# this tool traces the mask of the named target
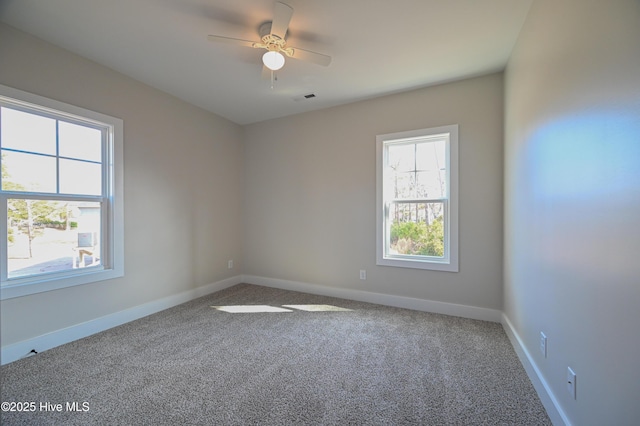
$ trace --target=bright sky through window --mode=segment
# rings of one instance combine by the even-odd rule
[[[37,293],[54,289],[95,282],[122,276],[124,271],[123,234],[122,120],[0,85],[0,164],[2,168],[0,191],[0,220],[7,225],[0,228],[0,285],[2,299]]]

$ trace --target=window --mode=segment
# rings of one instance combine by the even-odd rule
[[[121,120],[0,85],[0,286],[2,299],[16,297],[123,276],[123,197],[122,150],[123,124]]]
[[[458,272],[457,154],[458,125],[446,126],[377,136],[377,264],[381,265]]]

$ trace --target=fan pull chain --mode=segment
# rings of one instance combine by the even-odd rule
[[[271,82],[270,87],[273,91],[275,83],[278,80],[276,72],[273,70],[271,70]]]

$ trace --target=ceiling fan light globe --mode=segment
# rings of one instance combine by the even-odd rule
[[[265,66],[271,70],[276,71],[280,69],[284,66],[285,60],[284,56],[280,52],[274,51],[268,51],[263,55],[262,59]]]

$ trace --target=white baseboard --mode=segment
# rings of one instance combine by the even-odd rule
[[[571,424],[551,389],[541,373],[537,365],[510,321],[507,316],[503,313],[501,322],[506,333],[533,385],[554,426],[570,426]]]
[[[359,301],[409,309],[487,321],[500,322],[502,317],[502,312],[498,310],[429,300],[369,292],[366,291],[324,286],[294,281],[269,278],[250,275],[242,275],[242,281],[246,283],[282,289]]]
[[[241,276],[238,275],[197,288],[150,302],[62,329],[2,347],[0,354],[1,365],[12,362],[30,355],[32,350],[41,352],[91,335],[155,313],[189,301],[194,299],[232,286],[241,283]]]

